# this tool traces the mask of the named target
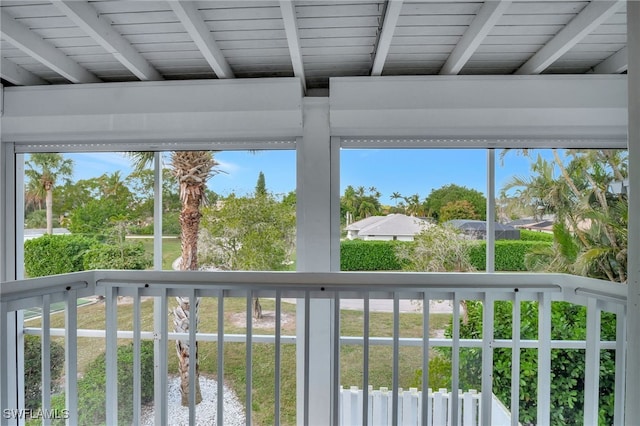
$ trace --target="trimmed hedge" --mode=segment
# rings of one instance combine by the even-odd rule
[[[78,380],[78,418],[71,420],[84,425],[95,425],[104,424],[106,420],[106,354],[102,353],[94,360],[88,366],[83,377]],[[118,424],[131,424],[133,417],[133,343],[126,345],[119,346],[117,351],[118,369]],[[153,401],[154,379],[153,341],[141,341],[141,403],[145,404]],[[62,410],[65,405],[65,394],[58,394],[52,400],[52,408]]]
[[[552,242],[554,241],[554,237],[552,233],[541,232],[523,229],[520,229],[520,241],[535,241]]]
[[[353,240],[341,241],[340,263],[342,271],[368,271],[399,270],[403,268],[396,256],[395,249],[398,244],[407,244],[406,242],[390,241],[375,241]]]
[[[25,374],[24,378],[25,406],[26,409],[36,410],[41,407],[42,397],[42,380],[41,337],[32,335],[24,335],[24,366]],[[64,347],[59,342],[51,340],[50,345],[50,364],[49,368],[51,381],[51,389],[55,388],[55,383],[62,373],[64,364]]]
[[[402,270],[402,265],[396,256],[396,247],[401,244],[413,244],[409,242],[389,241],[374,241],[353,240],[341,242],[341,271],[377,271]],[[525,254],[534,248],[550,246],[551,242],[536,241],[498,240],[495,247],[495,271],[526,271],[524,260]],[[485,270],[486,262],[486,241],[469,241],[471,246],[469,252],[471,262],[476,269],[480,271]]]
[[[83,259],[85,252],[91,248],[96,242],[94,238],[78,235],[44,235],[40,237],[25,241],[24,245],[25,269],[27,275],[32,278],[36,277],[74,272],[80,271],[84,270]]]
[[[90,250],[86,251],[83,257],[83,265],[85,270],[102,269],[127,269],[142,270],[153,265],[152,257],[146,253],[142,242],[135,242],[122,245],[96,244]]]
[[[526,253],[535,248],[540,247],[546,247],[551,245],[551,243],[536,241],[500,240],[495,242],[495,271],[526,271],[524,260]],[[469,253],[471,262],[476,269],[480,271],[485,270],[486,264],[486,241],[473,241]]]

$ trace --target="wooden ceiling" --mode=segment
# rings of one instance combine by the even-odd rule
[[[624,73],[627,67],[626,42],[626,1],[482,1],[472,0],[432,1],[290,0],[274,1],[66,1],[4,1],[0,2],[1,28],[2,83],[6,85],[60,84],[149,80],[235,78],[300,77],[307,89],[327,88],[331,77],[340,76],[489,74],[494,75],[555,73]]]

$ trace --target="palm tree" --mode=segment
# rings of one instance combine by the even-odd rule
[[[420,200],[419,194],[416,193],[410,196],[403,198],[407,204],[406,211],[410,216],[418,217],[424,215],[425,211],[424,207]]]
[[[47,233],[52,235],[53,229],[53,189],[56,183],[60,179],[68,180],[71,176],[73,172],[73,161],[57,153],[32,153],[26,164],[28,168],[25,173],[29,180],[28,187],[32,192],[33,197],[41,197],[44,193],[46,210]]]
[[[627,175],[627,158],[623,151],[609,150],[565,150],[568,163],[562,160],[557,150],[552,150],[555,162],[548,162],[539,157],[532,167],[533,175],[529,178],[514,177],[502,191],[517,188],[522,202],[540,205],[557,217],[554,231],[555,243],[552,249],[531,253],[528,262],[530,267],[555,272],[567,272],[619,282],[626,282],[628,202],[623,194],[611,194],[608,189],[612,180],[623,180]],[[555,166],[560,172],[559,178],[554,176]]]
[[[398,192],[393,192],[390,197],[393,200],[395,200],[396,205],[394,206],[398,207],[398,200],[403,198],[403,196]]]
[[[211,151],[173,151],[171,155],[171,161],[172,175],[178,180],[181,204],[180,220],[181,230],[181,256],[179,264],[180,270],[198,270],[198,235],[201,218],[200,208],[206,201],[205,196],[206,184],[209,179],[220,171],[216,169],[217,163]],[[174,331],[184,333],[188,332],[190,326],[198,328],[198,317],[199,299],[191,300],[187,297],[177,296],[178,305],[173,309],[174,319]],[[187,406],[189,402],[189,345],[187,340],[177,339],[176,344],[176,349],[179,362],[179,369],[181,377],[181,401],[183,406]],[[151,163],[153,159],[153,152],[137,152],[128,154],[134,159],[136,169],[140,169]],[[202,398],[199,383],[199,361],[196,341],[195,362],[195,390],[195,404],[201,403]]]

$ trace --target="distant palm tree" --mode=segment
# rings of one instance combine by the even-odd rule
[[[403,196],[398,192],[393,192],[391,196],[389,197],[393,200],[395,200],[396,205],[396,209],[398,206],[398,201],[399,199],[403,199]]]
[[[64,158],[63,154],[53,153],[32,153],[26,163],[28,169],[24,171],[29,180],[28,187],[31,193],[30,197],[35,199],[41,198],[43,194],[45,199],[46,213],[47,233],[52,235],[53,229],[53,188],[59,179],[68,179],[72,176],[73,170],[73,160]]]
[[[424,215],[425,211],[424,207],[420,200],[419,194],[416,193],[410,196],[404,198],[405,202],[407,203],[406,212],[408,215],[418,217]]]
[[[205,196],[206,184],[209,179],[220,171],[216,169],[217,164],[212,151],[173,151],[171,155],[172,174],[178,181],[182,207],[180,214],[181,236],[181,247],[180,270],[198,270],[198,235],[201,218],[200,208],[206,201]],[[191,326],[198,328],[198,319],[199,297],[192,301],[187,297],[176,297],[178,304],[174,309],[174,331],[186,333]],[[176,343],[176,347],[181,378],[181,387],[182,405],[186,407],[189,403],[189,347],[188,340],[178,339]],[[128,155],[135,160],[136,169],[142,169],[153,161],[153,152],[135,152]],[[196,341],[195,373],[195,404],[201,403],[202,399],[199,382],[199,361]]]

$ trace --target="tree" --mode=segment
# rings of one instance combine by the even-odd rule
[[[625,179],[627,175],[627,155],[625,151],[609,150],[565,150],[566,160],[562,159],[557,150],[552,150],[554,162],[545,160],[539,155],[531,167],[533,174],[528,178],[513,178],[502,190],[514,189],[522,204],[543,206],[541,210],[554,214],[557,225],[553,230],[557,241],[552,251],[532,253],[530,260],[532,267],[555,273],[565,263],[569,262],[571,267],[567,272],[618,282],[626,282],[628,202],[625,194],[613,194],[608,190],[612,181]],[[574,259],[566,258],[567,251],[572,245],[576,253]],[[560,171],[557,178],[554,172],[556,167]],[[530,151],[521,151],[525,155],[530,155]]]
[[[397,258],[403,265],[404,270],[415,272],[465,272],[475,270],[470,259],[468,241],[463,238],[458,230],[448,226],[434,225],[426,228],[414,238],[414,244],[406,244],[398,245],[396,252]]]
[[[265,177],[262,171],[260,171],[259,174],[255,189],[255,195],[258,197],[262,196],[266,196],[267,194],[266,184]]]
[[[341,198],[341,220],[344,220],[345,225],[348,225],[354,221],[360,220],[372,216],[381,214],[381,205],[379,199],[381,194],[374,186],[367,189],[362,185],[355,189],[350,185],[345,188],[344,194]]]
[[[458,201],[453,201],[446,204],[440,209],[440,221],[443,222],[456,219],[469,219],[473,220],[480,219],[480,215],[476,212],[473,205],[467,200],[456,200]]]
[[[398,192],[393,192],[390,198],[395,201],[395,206],[398,207],[398,200],[403,199],[403,196]]]
[[[78,182],[75,194],[84,191],[84,197],[76,202],[82,203],[71,210],[68,220],[68,227],[74,233],[97,234],[108,232],[114,220],[120,220],[131,221],[136,219],[135,198],[121,177],[120,173],[117,171],[111,174],[104,174],[100,177]]]
[[[45,198],[47,229],[47,234],[52,234],[53,230],[53,189],[59,179],[69,179],[73,172],[73,163],[71,159],[65,159],[63,155],[55,153],[32,153],[26,164],[28,168],[25,173],[29,180],[27,186],[41,198],[43,193]]]
[[[214,267],[226,270],[285,270],[289,268],[294,249],[295,237],[295,204],[279,202],[269,193],[262,196],[238,197],[233,194],[224,199],[220,209],[209,208],[204,210],[202,236],[203,262]],[[254,298],[254,315],[258,320],[261,316],[261,308],[258,300]]]
[[[173,151],[171,155],[171,172],[178,182],[181,205],[181,209],[179,218],[181,229],[181,247],[180,270],[198,270],[198,236],[202,214],[200,209],[206,201],[206,184],[211,177],[221,172],[215,167],[218,165],[211,151]],[[176,297],[178,305],[174,310],[174,331],[187,333],[190,326],[198,328],[198,315],[199,299],[189,301],[188,297]],[[187,340],[177,339],[176,345],[181,381],[182,406],[187,406],[189,402],[189,345]],[[137,169],[142,169],[153,161],[153,152],[136,152],[128,154],[134,159]],[[199,362],[196,342],[195,372],[196,393],[193,397],[197,405],[202,399],[199,382]]]
[[[451,202],[466,200],[472,205],[475,212],[479,215],[479,219],[486,220],[486,199],[482,193],[478,191],[454,184],[449,184],[431,191],[425,201],[425,205],[428,215],[442,222],[440,216],[442,207]]]
[[[403,197],[405,202],[406,202],[406,206],[405,210],[408,215],[417,217],[421,217],[425,215],[425,209],[423,204],[418,193],[405,197]]]

